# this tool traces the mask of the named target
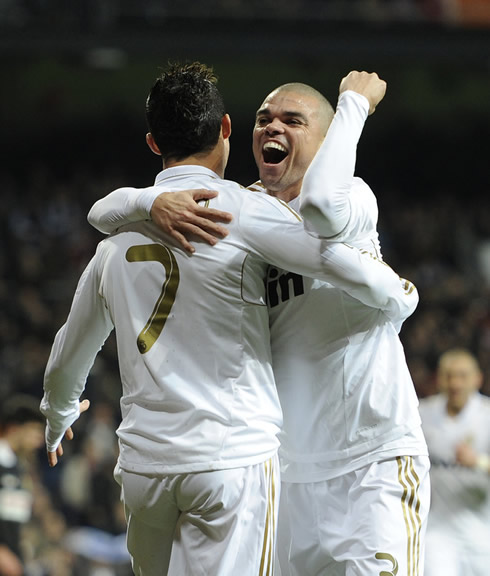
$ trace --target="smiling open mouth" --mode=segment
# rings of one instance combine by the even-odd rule
[[[275,142],[266,142],[263,147],[263,158],[265,163],[272,164],[278,164],[287,157],[288,153],[287,149],[279,143]]]

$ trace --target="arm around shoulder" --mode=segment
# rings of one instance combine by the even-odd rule
[[[156,197],[164,191],[160,188],[154,187],[139,189],[129,187],[125,187],[114,191],[99,200],[93,205],[88,214],[87,219],[90,224],[102,233],[108,234],[114,231],[122,225],[137,221],[146,220],[150,218],[150,214],[151,208]]]

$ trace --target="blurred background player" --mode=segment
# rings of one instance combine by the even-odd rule
[[[22,543],[22,528],[30,520],[33,502],[32,486],[29,469],[33,456],[44,443],[44,419],[39,410],[39,399],[26,395],[14,395],[2,401],[0,408],[0,576],[22,576],[24,572],[24,553]]]
[[[483,382],[483,376],[475,356],[468,349],[454,348],[443,353],[439,360],[436,374],[438,394],[422,399],[420,403],[420,410],[431,462],[431,477],[432,495],[426,542],[426,567],[425,576],[487,576],[490,572],[490,399],[478,392]]]

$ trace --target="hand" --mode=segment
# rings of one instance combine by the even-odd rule
[[[468,442],[463,442],[456,447],[456,459],[457,463],[461,465],[466,467],[473,468],[477,465],[478,455],[472,447]]]
[[[0,576],[22,576],[24,572],[22,564],[20,560],[6,545],[0,544]]]
[[[48,463],[50,467],[56,466],[59,457],[63,456],[63,449],[61,441],[55,452],[47,452]],[[80,404],[80,414],[88,410],[90,404],[90,400],[84,399]],[[71,427],[67,427],[69,428],[65,432],[64,437],[68,440],[73,440],[74,434]]]
[[[188,235],[193,235],[214,246],[219,239],[228,236],[228,230],[215,222],[222,222],[229,223],[233,216],[229,213],[205,207],[197,203],[199,200],[217,197],[217,192],[208,190],[186,190],[180,192],[164,193],[156,198],[151,209],[151,218],[162,230],[174,238],[186,251],[192,253],[196,250],[187,239]]]
[[[373,114],[376,107],[382,100],[386,92],[386,82],[380,79],[376,73],[361,72],[355,71],[351,71],[347,76],[342,79],[339,90],[339,95],[348,90],[354,91],[366,97],[369,102],[369,115]]]

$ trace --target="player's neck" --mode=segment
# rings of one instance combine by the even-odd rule
[[[163,167],[168,168],[178,166],[196,165],[205,167],[214,172],[221,178],[224,178],[224,173],[226,165],[226,161],[221,153],[215,149],[207,153],[197,154],[189,156],[181,160],[168,159],[164,162]]]
[[[280,199],[285,202],[288,203],[300,195],[300,186],[291,186],[291,187],[283,190],[273,190],[267,189],[268,194]]]
[[[458,406],[450,405],[449,402],[446,406],[446,410],[448,415],[452,418],[456,417],[460,414],[464,407],[465,406]]]

